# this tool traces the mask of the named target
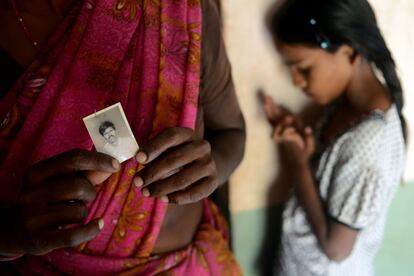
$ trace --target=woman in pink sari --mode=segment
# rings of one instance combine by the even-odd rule
[[[208,197],[218,187],[225,182],[242,158],[244,145],[244,124],[234,91],[229,65],[220,33],[218,10],[210,0],[30,0],[9,0],[0,3],[0,177],[1,181],[0,208],[0,272],[27,275],[59,275],[64,274],[87,275],[240,275],[240,270],[229,249],[226,223]],[[133,132],[141,148],[136,157],[121,164],[111,157],[96,152],[81,119],[118,101],[122,104]]]

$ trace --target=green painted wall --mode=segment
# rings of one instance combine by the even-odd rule
[[[378,276],[389,276],[393,275],[404,276],[410,276],[414,275],[414,207],[414,183],[401,187],[392,205],[388,219],[383,247],[376,260],[376,268]]]
[[[275,254],[277,247],[279,234],[278,229],[282,207],[270,207],[272,208],[262,209],[234,214],[232,219],[233,237],[233,244],[235,253],[242,267],[246,276],[265,275],[271,275],[271,269],[276,258]],[[394,275],[403,276],[410,276],[414,275],[414,238],[411,236],[414,235],[414,183],[400,188],[393,202],[389,215],[383,247],[376,260],[376,268],[377,276],[390,276]]]

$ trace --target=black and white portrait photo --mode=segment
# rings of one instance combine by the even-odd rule
[[[83,119],[97,151],[107,154],[115,158],[120,162],[123,162],[133,157],[138,151],[139,147],[130,128],[129,124],[120,103],[114,105],[93,114]]]

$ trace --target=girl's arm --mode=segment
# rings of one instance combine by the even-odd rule
[[[346,259],[351,253],[355,243],[359,231],[336,222],[328,218],[325,211],[315,183],[311,169],[307,162],[305,163],[297,162],[296,164],[292,164],[294,168],[292,176],[299,202],[306,214],[307,218],[311,225],[312,229],[318,240],[322,250],[329,259],[336,262],[340,262]]]
[[[306,128],[303,135],[299,134],[296,129],[289,127],[274,134],[274,139],[282,145],[288,156],[289,164],[292,169],[291,177],[296,191],[299,202],[305,212],[312,229],[319,242],[321,249],[329,259],[336,262],[340,262],[346,259],[351,253],[358,235],[358,231],[333,220],[329,219],[324,209],[323,204],[318,192],[309,163],[309,160],[315,150],[315,145],[312,131],[310,128]]]

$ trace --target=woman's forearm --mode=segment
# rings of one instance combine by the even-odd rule
[[[217,167],[218,177],[220,185],[228,181],[230,176],[240,163],[242,159],[244,154],[245,140],[245,133],[244,129],[231,129],[227,130],[216,131],[210,138],[209,141],[211,145],[212,151],[212,156],[215,162]]]

